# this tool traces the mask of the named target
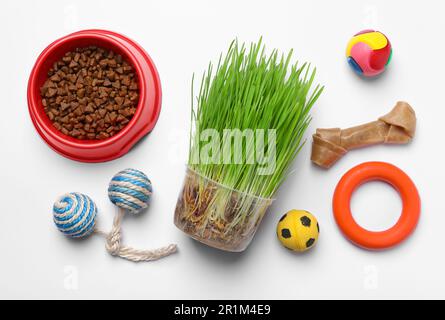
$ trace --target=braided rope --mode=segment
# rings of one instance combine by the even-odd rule
[[[130,247],[122,245],[121,223],[125,213],[123,209],[119,208],[117,214],[114,219],[112,228],[110,232],[108,233],[99,230],[95,230],[95,232],[102,235],[106,237],[106,249],[112,256],[116,256],[135,262],[154,261],[170,255],[177,251],[177,247],[174,243],[158,249],[150,250],[145,250],[137,249]]]

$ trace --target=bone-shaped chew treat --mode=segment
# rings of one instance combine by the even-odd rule
[[[416,127],[416,116],[412,107],[407,102],[397,102],[396,106],[387,114],[381,117],[376,121],[345,129],[336,128],[324,129],[317,129],[313,136],[313,140],[311,160],[317,165],[325,168],[329,168],[344,155],[350,150],[363,147],[379,144],[405,144],[411,141],[414,136]]]

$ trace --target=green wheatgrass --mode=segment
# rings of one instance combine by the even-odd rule
[[[291,65],[292,50],[286,55],[281,55],[275,50],[267,56],[261,38],[258,43],[250,45],[248,50],[244,43],[240,46],[237,41],[233,41],[225,57],[221,55],[215,73],[212,62],[203,75],[197,101],[193,104],[193,84],[192,88],[192,126],[190,137],[189,167],[198,173],[227,187],[245,193],[263,198],[272,198],[286,177],[290,165],[304,144],[303,136],[311,120],[309,113],[313,105],[323,91],[320,85],[313,86],[316,70],[306,63],[300,66],[296,63]],[[258,175],[258,168],[264,166],[258,163],[250,164],[245,163],[239,164],[197,164],[192,162],[192,155],[207,144],[196,139],[194,135],[207,129],[216,129],[222,138],[224,129],[253,129],[276,129],[276,170],[270,175]],[[265,147],[267,151],[269,141],[265,137]]]

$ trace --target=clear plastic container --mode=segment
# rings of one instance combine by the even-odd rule
[[[194,239],[208,245],[225,251],[240,252],[246,249],[253,237],[266,211],[272,203],[274,199],[266,199],[251,195],[229,188],[203,176],[188,167],[183,187],[179,196],[175,211],[174,222],[177,227]]]

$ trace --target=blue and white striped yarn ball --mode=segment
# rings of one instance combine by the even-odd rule
[[[108,190],[108,195],[111,201],[112,202],[119,207],[127,210],[132,213],[136,214],[148,206],[152,193],[152,186],[151,182],[143,172],[135,169],[125,169],[115,175],[110,182]]]
[[[94,230],[96,221],[97,209],[96,205],[91,198],[83,194],[72,192],[74,193],[69,193],[62,196],[54,203],[53,210],[53,216],[55,224],[60,231],[67,236],[74,238],[81,238],[90,235]]]

